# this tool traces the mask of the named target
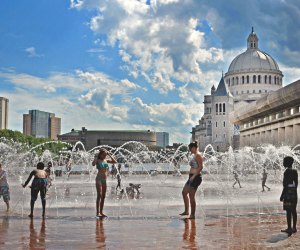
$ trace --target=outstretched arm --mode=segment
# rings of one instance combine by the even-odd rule
[[[35,174],[36,171],[34,169],[30,174],[28,178],[24,184],[22,186],[25,188],[31,179]]]

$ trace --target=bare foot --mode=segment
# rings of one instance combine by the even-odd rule
[[[183,216],[189,215],[189,213],[185,212],[182,213],[178,215]]]
[[[28,216],[29,218],[33,218],[33,214],[29,214]]]
[[[192,216],[192,215],[186,219],[190,219],[188,220],[194,220],[195,218],[195,216]]]

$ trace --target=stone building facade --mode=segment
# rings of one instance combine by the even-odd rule
[[[246,51],[235,57],[231,63],[226,73],[222,78],[216,90],[213,85],[210,95],[204,96],[204,113],[196,126],[192,128],[192,136],[191,140],[197,140],[200,146],[200,150],[204,150],[206,146],[210,144],[218,151],[227,151],[230,145],[234,148],[245,145],[244,140],[241,144],[240,135],[240,125],[244,123],[235,119],[235,113],[242,110],[247,112],[249,105],[256,105],[257,101],[282,88],[282,83],[283,75],[276,61],[267,53],[259,49],[259,39],[253,28],[247,39],[247,47]]]

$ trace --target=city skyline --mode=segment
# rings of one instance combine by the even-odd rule
[[[209,93],[213,84],[218,85],[222,71],[226,72],[232,59],[245,48],[245,38],[253,26],[260,37],[262,49],[271,53],[277,61],[284,74],[284,85],[297,80],[300,74],[299,61],[300,51],[296,43],[300,35],[298,29],[300,18],[297,12],[300,8],[299,3],[295,1],[252,1],[242,5],[237,1],[188,1],[111,1],[107,2],[88,0],[70,2],[55,0],[50,3],[29,1],[16,4],[12,1],[3,1],[0,5],[1,30],[4,38],[0,42],[0,95],[10,99],[9,128],[22,131],[22,114],[31,109],[48,110],[51,106],[51,111],[64,119],[62,132],[70,131],[74,127],[84,126],[96,129],[147,129],[170,132],[170,141],[188,142],[190,138],[190,129],[201,117],[203,113],[202,101],[205,94]],[[293,21],[286,18],[286,12]]]

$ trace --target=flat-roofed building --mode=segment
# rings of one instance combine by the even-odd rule
[[[49,138],[55,140],[57,140],[57,136],[61,133],[61,118],[55,117],[55,115],[56,114],[38,110],[30,110],[28,114],[24,114],[23,117],[23,132],[25,135],[29,135],[33,136],[37,138]]]
[[[157,141],[156,132],[148,130],[88,130],[84,127],[80,130],[76,130],[72,129],[72,131],[68,133],[57,136],[60,141],[67,142],[73,144],[80,140],[84,145],[86,150],[89,150],[95,147],[102,145],[107,145],[113,147],[119,147],[123,145],[128,142],[133,141],[142,143],[147,146],[154,149],[157,145]]]
[[[7,129],[8,127],[8,108],[9,100],[7,98],[1,97],[0,98],[0,129]]]

